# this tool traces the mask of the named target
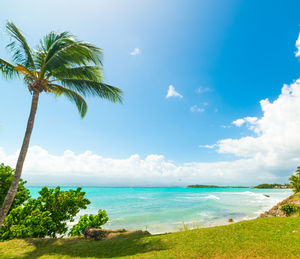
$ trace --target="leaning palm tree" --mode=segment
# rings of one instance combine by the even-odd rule
[[[109,100],[114,103],[121,103],[122,99],[122,91],[118,88],[103,83],[101,55],[102,57],[102,50],[89,43],[81,41],[68,32],[58,33],[52,32],[48,34],[41,40],[39,45],[35,50],[30,48],[26,40],[20,31],[12,22],[8,22],[6,26],[7,31],[11,39],[11,43],[7,47],[12,55],[12,63],[11,63],[0,58],[0,69],[4,77],[10,79],[17,77],[22,78],[29,91],[32,96],[31,108],[28,120],[26,131],[17,162],[14,177],[8,192],[0,210],[0,228],[3,223],[4,219],[10,208],[16,194],[25,158],[27,153],[38,104],[39,96],[42,93],[58,96],[64,96],[76,105],[79,112],[83,119],[87,111],[87,105],[83,97],[94,96]]]

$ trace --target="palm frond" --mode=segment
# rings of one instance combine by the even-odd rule
[[[0,58],[0,70],[5,78],[12,78],[14,76],[18,75],[18,73],[14,66],[8,62]]]
[[[55,51],[53,48],[55,42],[58,42],[65,38],[72,37],[72,35],[68,32],[59,33],[53,32],[51,32],[45,36],[40,42],[40,44],[34,54],[35,63],[39,69],[44,65],[46,59],[47,59],[54,53],[50,53]]]
[[[105,84],[101,82],[91,81],[93,80],[75,79],[60,79],[61,83],[66,87],[75,91],[83,95],[84,96],[98,96],[98,97],[106,99],[114,103],[122,103],[122,95],[123,93],[121,89]]]
[[[49,59],[45,61],[45,66],[41,69],[44,71],[51,71],[60,67],[68,66],[83,65],[87,65],[91,62],[95,64],[101,64],[101,50],[97,48],[90,44],[82,42],[67,42],[65,46],[57,50]]]
[[[30,76],[34,77],[35,71],[30,71],[25,67],[19,64],[20,65],[15,66],[15,70],[21,74],[25,75],[26,76]]]
[[[41,67],[41,76],[48,72],[60,68],[67,67],[71,67],[85,65],[92,63],[96,65],[102,65],[101,60],[102,50],[89,43],[79,41],[73,36],[66,32],[60,37],[51,37],[47,36],[41,44],[43,45],[38,49],[42,50],[39,54],[45,56],[42,58]],[[49,38],[53,40],[51,45]]]
[[[51,72],[51,76],[58,79],[62,78],[67,79],[79,79],[90,80],[98,82],[99,81],[100,83],[103,79],[102,70],[102,68],[98,66],[82,66],[80,67],[67,68],[63,67],[58,69],[56,69]]]
[[[11,77],[15,75],[22,75],[24,81],[28,86],[29,90],[36,86],[38,90],[42,88],[42,91],[49,92],[58,96],[63,95],[76,105],[81,117],[84,117],[87,111],[87,105],[84,99],[85,96],[96,96],[110,101],[116,103],[122,103],[122,97],[123,93],[121,89],[103,83],[102,66],[102,49],[95,46],[89,43],[77,40],[76,37],[68,32],[58,33],[52,32],[48,34],[41,40],[39,45],[36,50],[30,49],[24,37],[17,27],[12,22],[8,22],[6,27],[12,41],[8,46],[12,53],[15,66],[0,58],[0,71],[7,77]]]
[[[40,41],[40,46],[42,47],[44,51],[50,50],[53,44],[59,40],[69,38],[75,37],[72,34],[66,31],[61,33],[53,32],[53,31],[49,33]]]
[[[78,110],[82,118],[86,115],[87,111],[87,105],[85,101],[82,96],[81,96],[77,93],[69,89],[67,89],[59,85],[55,84],[49,84],[48,87],[51,93],[56,94],[54,95],[59,96],[63,95],[72,102],[76,104]]]
[[[27,68],[23,66],[18,64],[15,68],[16,71],[21,75],[23,75],[23,79],[24,83],[28,86],[29,85],[35,80],[37,76],[37,72],[34,70],[31,71],[27,69]]]
[[[31,69],[35,68],[35,66],[32,55],[32,52],[30,48],[27,43],[26,39],[25,38],[19,30],[13,23],[9,21],[6,25],[7,32],[9,33],[10,37],[11,37],[16,40],[7,45],[7,47],[13,54],[13,60],[17,63],[21,64],[26,67]]]

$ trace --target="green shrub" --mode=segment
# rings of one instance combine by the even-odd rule
[[[12,209],[6,217],[3,225],[0,230],[0,239],[6,240],[7,239],[34,237],[56,237],[58,234],[63,235],[68,231],[67,222],[72,222],[77,213],[82,209],[86,209],[86,205],[90,204],[90,201],[84,197],[85,193],[81,191],[81,187],[75,190],[61,191],[59,186],[54,189],[45,187],[39,192],[40,196],[36,199],[30,199],[21,206]]]
[[[101,229],[101,226],[105,224],[109,219],[105,210],[101,210],[100,208],[97,215],[89,214],[91,215],[86,214],[80,217],[80,219],[78,223],[72,227],[69,234],[72,236],[79,236],[83,235],[85,230],[87,227],[91,227]]]
[[[300,167],[298,167],[295,173],[296,174],[294,174],[289,178],[291,186],[292,186],[293,190],[295,193],[300,192]]]
[[[291,203],[287,203],[287,204],[282,205],[280,209],[280,210],[284,212],[286,216],[290,216],[295,213],[296,213],[298,209],[295,204]]]
[[[20,180],[17,193],[9,212],[4,221],[3,225],[0,229],[0,239],[5,240],[16,238],[55,237],[58,235],[63,235],[67,233],[68,229],[67,222],[73,222],[75,217],[81,209],[86,209],[86,207],[91,202],[83,196],[86,194],[79,187],[75,190],[61,191],[60,187],[52,188],[43,187],[39,192],[40,196],[36,199],[30,198],[30,192],[25,186],[26,181]],[[72,228],[71,232],[75,235],[81,235],[86,227],[99,227],[107,222],[108,218],[105,211],[99,210],[98,215],[86,215],[82,216],[79,222]],[[0,207],[4,200],[13,179],[14,171],[11,167],[0,164]]]
[[[14,171],[10,166],[5,166],[2,162],[0,165],[0,207],[1,207],[4,200],[11,184],[13,179],[15,169]],[[15,208],[22,204],[27,200],[30,198],[30,194],[29,190],[25,187],[26,182],[21,179],[18,186],[18,190],[12,205],[10,209],[10,211]]]
[[[31,199],[26,203],[25,207],[20,206],[12,210],[5,219],[4,225],[0,228],[0,236],[2,240],[6,240],[16,238],[44,237],[51,234],[51,230],[55,229],[55,225],[52,219],[49,211],[42,212],[39,208],[34,208],[36,207],[35,200]]]

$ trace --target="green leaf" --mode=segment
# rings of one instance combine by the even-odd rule
[[[11,79],[13,77],[19,74],[18,73],[17,71],[16,71],[14,66],[8,62],[0,58],[0,70],[5,78]]]
[[[11,42],[11,43],[7,45],[7,47],[13,54],[13,58],[15,62],[20,64],[28,68],[32,69],[36,68],[33,60],[32,53],[31,49],[29,47],[25,38],[19,30],[11,21],[7,22],[6,27],[7,31],[12,38],[16,40]]]
[[[99,82],[91,81],[93,80],[75,79],[61,79],[62,84],[66,87],[75,91],[78,92],[84,96],[96,96],[107,99],[112,102],[117,103],[122,103],[122,90],[118,88]]]
[[[87,109],[87,105],[85,101],[80,95],[73,91],[58,85],[53,84],[48,86],[50,87],[52,94],[53,92],[56,96],[60,96],[63,95],[70,100],[70,101],[75,103],[80,114],[82,118],[86,115]]]

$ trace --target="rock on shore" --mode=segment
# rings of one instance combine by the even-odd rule
[[[281,206],[285,204],[292,203],[296,205],[298,207],[300,207],[300,193],[297,193],[290,196],[284,200],[280,202],[274,206],[268,211],[264,212],[265,213],[260,214],[260,217],[286,217],[285,213],[284,212],[280,210]]]

